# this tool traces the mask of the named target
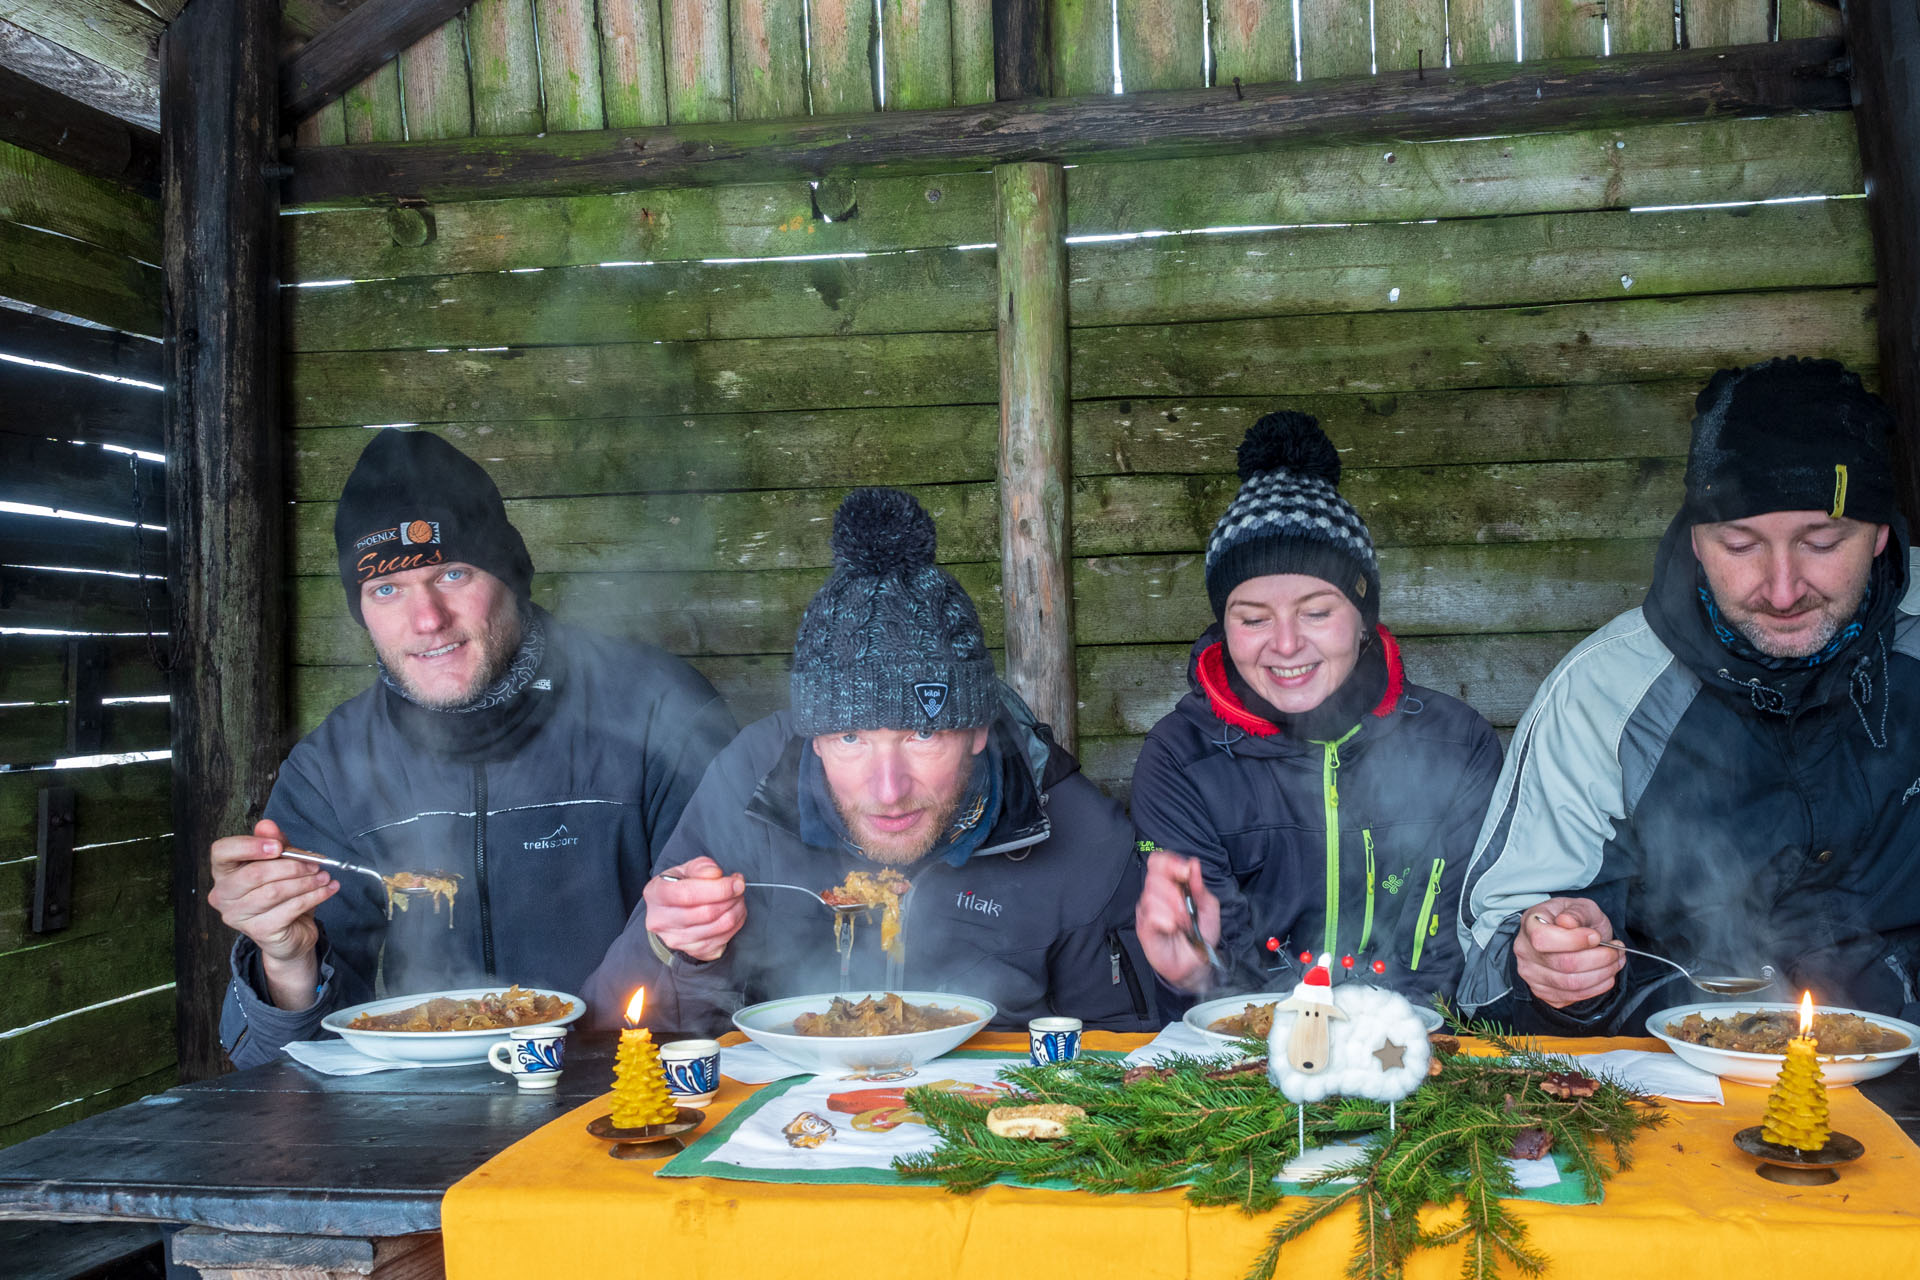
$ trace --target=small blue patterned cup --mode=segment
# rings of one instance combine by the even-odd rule
[[[1030,1062],[1034,1065],[1067,1062],[1079,1055],[1082,1032],[1082,1020],[1068,1017],[1046,1017],[1031,1020],[1029,1024],[1030,1046]]]
[[[556,1087],[563,1068],[566,1032],[564,1027],[511,1028],[508,1040],[497,1042],[490,1047],[488,1058],[492,1066],[513,1076],[518,1087],[524,1090],[546,1090]]]
[[[660,1057],[668,1090],[676,1105],[694,1108],[703,1107],[714,1100],[719,1086],[719,1063],[720,1045],[715,1040],[684,1040],[667,1043],[660,1048]]]

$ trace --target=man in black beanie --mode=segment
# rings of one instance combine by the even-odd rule
[[[834,572],[805,610],[795,646],[790,707],[748,727],[720,754],[655,863],[656,878],[585,991],[601,1022],[616,1020],[615,1002],[645,984],[648,1024],[693,1032],[718,1032],[743,1005],[790,995],[861,989],[957,991],[994,1001],[996,1027],[1017,1028],[1036,1016],[1065,1015],[1102,1028],[1136,1030],[1155,1025],[1131,918],[1141,878],[1129,823],[995,674],[976,609],[959,582],[936,564],[933,521],[912,497],[894,489],[861,489],[848,496],[834,518]],[[838,928],[827,908],[797,893],[769,891],[764,881],[879,902],[878,927]]]
[[[1697,398],[1682,507],[1663,538],[1646,602],[1579,644],[1547,678],[1517,729],[1469,870],[1460,931],[1468,960],[1459,995],[1465,1007],[1530,1032],[1635,1033],[1651,1012],[1699,998],[1673,970],[1603,945],[1617,939],[1700,972],[1781,977],[1769,1000],[1812,991],[1819,1002],[1914,1018],[1920,1007],[1920,693],[1920,600],[1909,593],[1908,529],[1894,502],[1887,407],[1835,361],[1779,359],[1716,374]]]
[[[340,706],[288,756],[254,832],[214,842],[209,902],[238,933],[221,1037],[238,1067],[269,1060],[288,1042],[313,1038],[326,1014],[375,997],[510,983],[576,992],[624,922],[701,774],[735,729],[730,713],[706,681],[679,659],[648,646],[622,644],[564,626],[531,602],[532,561],[493,481],[479,465],[435,434],[384,429],[371,440],[346,483],[335,516],[335,540],[349,611],[367,629],[380,665],[375,686]],[[310,852],[390,877],[406,872],[443,877],[432,899],[393,898],[381,880],[280,856],[285,849]]]

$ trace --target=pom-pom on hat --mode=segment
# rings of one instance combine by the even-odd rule
[[[1888,443],[1893,420],[1890,409],[1838,361],[1787,357],[1717,372],[1696,399],[1682,511],[1690,523],[1719,523],[1777,511],[1817,511],[1871,523],[1888,523],[1897,511]]]
[[[463,562],[500,578],[521,603],[529,600],[533,567],[523,538],[507,517],[499,490],[485,469],[447,441],[429,432],[384,428],[367,444],[344,486],[333,523],[340,574],[351,614],[362,626],[361,584],[370,579],[439,563]]]
[[[1232,589],[1251,578],[1288,573],[1311,575],[1332,584],[1357,607],[1369,631],[1379,623],[1379,573],[1368,527],[1337,490],[1342,466],[1337,452],[1314,417],[1292,410],[1266,414],[1251,427],[1238,450],[1239,473],[1243,482],[1232,504],[1216,525],[1206,550],[1205,578],[1215,616],[1222,617]]]
[[[990,723],[999,708],[999,689],[975,606],[958,582],[934,563],[936,537],[932,519],[913,497],[897,490],[865,487],[849,494],[835,514],[832,538],[834,572],[806,608],[798,631],[791,678],[791,704],[796,733],[805,736],[873,729],[918,730],[969,729]]]

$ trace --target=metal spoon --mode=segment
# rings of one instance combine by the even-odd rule
[[[744,887],[785,889],[802,893],[834,912],[837,917],[848,916],[873,910],[881,904],[874,903],[836,904],[825,899],[821,894],[801,886],[783,883],[743,881]],[[659,878],[670,881],[678,882],[688,878],[670,873],[662,873]]]
[[[1670,966],[1682,973],[1695,988],[1712,994],[1727,995],[1747,994],[1773,985],[1777,975],[1772,965],[1762,965],[1760,977],[1752,977],[1725,975],[1697,975],[1678,963],[1658,955],[1626,946],[1615,939],[1600,944],[1623,952],[1642,956]]]
[[[1207,962],[1211,978],[1216,982],[1224,981],[1227,976],[1227,971],[1214,946],[1206,941],[1201,930],[1196,905],[1189,889],[1183,888],[1183,897],[1188,919],[1187,939]]]
[[[283,848],[280,856],[337,869],[365,874],[378,880],[391,891],[410,896],[415,896],[433,892],[429,887],[416,885],[402,886],[390,885],[388,877],[367,867],[325,857],[302,850]]]

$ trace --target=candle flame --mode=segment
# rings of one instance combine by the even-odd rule
[[[1804,1037],[1810,1034],[1813,1018],[1813,1004],[1810,991],[1804,992],[1800,1008],[1799,1023],[1800,1034]]]
[[[627,1007],[625,1017],[626,1024],[631,1028],[639,1025],[645,1001],[645,990],[642,986],[636,992]]]

